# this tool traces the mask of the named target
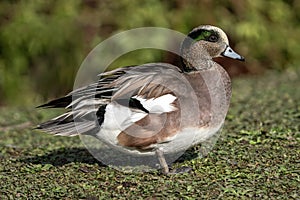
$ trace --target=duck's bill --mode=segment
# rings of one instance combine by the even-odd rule
[[[227,46],[223,53],[221,54],[225,57],[227,57],[242,61],[245,61],[245,58],[234,51],[233,50],[230,46]]]

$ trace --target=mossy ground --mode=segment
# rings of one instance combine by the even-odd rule
[[[31,129],[37,123],[47,119],[56,112],[42,111],[31,108],[0,108],[0,199],[107,199],[111,198],[122,199],[140,199],[144,198],[153,199],[176,199],[180,198],[195,199],[201,198],[206,199],[248,199],[300,199],[300,89],[300,73],[290,71],[282,74],[273,72],[263,76],[235,79],[233,81],[233,96],[231,105],[223,131],[220,138],[214,148],[206,157],[174,163],[176,167],[187,165],[194,169],[191,173],[172,175],[163,175],[158,172],[135,174],[123,173],[103,165],[93,158],[83,146],[79,138],[55,137]]]

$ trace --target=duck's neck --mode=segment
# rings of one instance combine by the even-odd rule
[[[198,71],[209,69],[213,66],[215,62],[214,62],[210,56],[199,55],[191,53],[187,53],[181,57],[183,67],[183,71],[185,72]]]
[[[184,47],[189,47],[181,49],[181,58],[184,72],[199,71],[211,68],[215,62],[212,59],[212,58],[205,48],[201,45],[193,44],[195,45],[189,45]]]

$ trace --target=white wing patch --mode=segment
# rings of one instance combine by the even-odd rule
[[[148,115],[148,113],[134,109],[128,108],[130,107],[123,106],[115,102],[111,102],[111,103],[107,105],[105,111],[104,120],[101,126],[100,132],[96,135],[100,138],[108,143],[117,145],[118,143],[117,138],[118,134],[136,122],[140,120]],[[171,112],[176,110],[177,108],[171,104],[175,101],[176,97],[170,94],[167,94],[157,98],[145,99],[141,97],[137,96],[131,97],[138,100],[143,106],[146,109],[151,113],[158,113]]]
[[[131,97],[134,98],[138,100],[143,106],[146,109],[151,113],[156,113],[161,114],[159,113],[171,112],[177,110],[177,108],[171,104],[176,100],[176,97],[170,94],[166,94],[157,98],[144,99],[144,98],[139,96],[135,96]]]
[[[102,128],[111,130],[118,129],[118,130],[123,131],[124,130],[135,122],[138,121],[143,118],[147,115],[147,113],[140,111],[142,112],[135,112],[133,111],[129,108],[118,104],[114,102],[111,103],[107,105],[103,124],[102,123]]]
[[[106,106],[104,118],[104,122],[102,123],[101,128],[99,133],[97,133],[97,137],[109,144],[112,144],[117,145],[118,143],[117,136],[124,130],[135,122],[140,120],[148,114],[142,111],[140,112],[135,112],[133,111],[129,108],[121,105],[115,102],[112,102]]]

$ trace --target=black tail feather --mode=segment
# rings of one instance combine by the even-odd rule
[[[55,99],[45,104],[43,104],[39,106],[36,107],[39,108],[64,108],[68,106],[72,101],[72,96],[66,96],[64,97],[60,97],[62,98]]]

